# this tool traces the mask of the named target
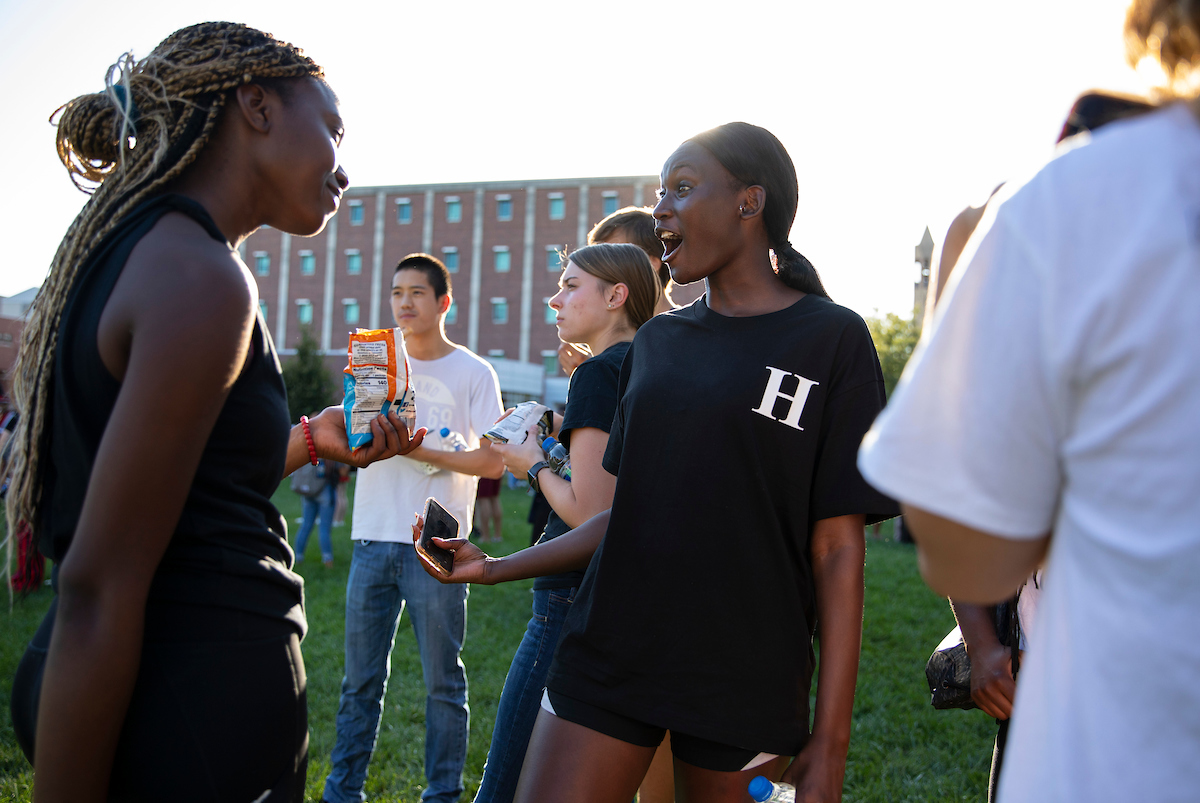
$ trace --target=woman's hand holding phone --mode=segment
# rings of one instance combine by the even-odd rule
[[[464,583],[489,584],[486,576],[487,566],[493,559],[466,538],[444,539],[434,537],[430,540],[437,546],[455,552],[452,571],[449,575],[442,573],[437,566],[416,548],[425,523],[423,515],[417,514],[415,522],[412,526],[414,549],[426,572],[443,584],[460,584]]]

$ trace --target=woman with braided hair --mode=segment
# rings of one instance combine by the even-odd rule
[[[35,767],[36,800],[301,800],[307,756],[305,681],[299,643],[305,631],[301,578],[293,573],[285,526],[269,498],[283,476],[318,456],[360,466],[418,445],[395,415],[372,422],[373,444],[351,453],[340,409],[332,408],[289,429],[286,395],[273,345],[258,310],[255,284],[234,246],[262,224],[300,235],[315,234],[336,210],[348,180],[337,162],[343,124],[320,67],[294,47],[241,24],[205,23],[176,31],[140,63],[127,56],[110,69],[104,92],[79,98],[59,109],[57,151],[76,183],[96,190],[63,239],[25,330],[14,386],[21,415],[7,509],[10,533],[18,521],[30,522],[42,552],[54,560],[57,597],[19,667],[13,690],[14,730]]]

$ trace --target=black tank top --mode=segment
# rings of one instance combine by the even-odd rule
[[[230,391],[206,445],[179,520],[152,583],[147,600],[146,640],[243,640],[305,632],[302,579],[291,571],[294,557],[286,538],[286,524],[270,500],[284,472],[290,421],[284,383],[273,345],[260,314],[253,331],[246,367]],[[39,550],[58,563],[70,548],[98,449],[121,386],[104,365],[98,349],[98,327],[102,312],[133,248],[165,213],[180,212],[197,221],[216,241],[228,243],[202,205],[178,195],[164,195],[148,200],[127,215],[104,240],[84,266],[63,310],[56,347],[48,464],[46,468]],[[149,463],[143,468],[147,475],[163,468]]]

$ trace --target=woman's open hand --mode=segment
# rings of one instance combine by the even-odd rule
[[[449,575],[445,574],[416,547],[421,538],[421,532],[424,526],[424,518],[418,513],[415,522],[412,526],[414,549],[423,567],[428,574],[444,584],[459,584],[463,583],[490,584],[487,578],[487,565],[494,560],[466,538],[444,539],[434,537],[430,540],[435,545],[454,552],[453,572]]]
[[[410,434],[402,419],[393,410],[372,420],[370,425],[373,437],[371,442],[351,451],[346,431],[344,408],[336,405],[328,407],[309,421],[315,449],[319,457],[362,468],[376,461],[399,455],[407,454],[420,445],[426,432],[424,427]]]

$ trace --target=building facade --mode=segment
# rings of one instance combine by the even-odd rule
[[[390,285],[396,263],[411,252],[428,252],[440,258],[452,273],[454,302],[446,320],[447,337],[496,363],[503,384],[560,376],[556,358],[558,341],[553,312],[545,304],[556,291],[561,267],[559,253],[583,245],[592,226],[606,215],[624,206],[653,204],[659,181],[654,175],[529,181],[361,187],[348,189],[338,212],[319,235],[302,239],[266,227],[246,239],[241,252],[258,283],[261,307],[281,354],[293,353],[303,327],[309,327],[332,367],[344,361],[348,333],[358,327],[377,328],[391,326]],[[688,302],[701,294],[702,285],[677,293],[677,301]]]
[[[39,288],[32,288],[11,297],[0,297],[0,397],[7,399],[11,397],[11,372],[16,360],[26,317]]]

